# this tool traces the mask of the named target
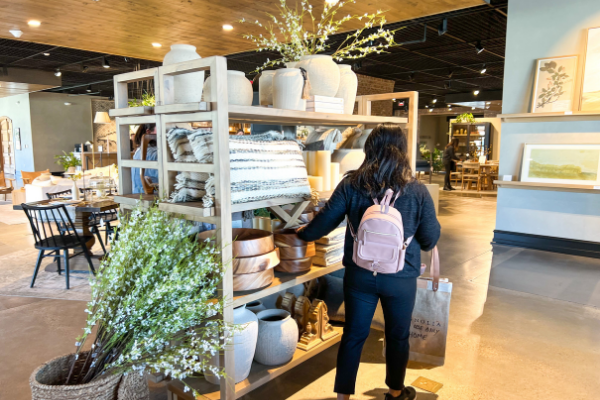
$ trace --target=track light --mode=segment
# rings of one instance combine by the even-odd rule
[[[446,89],[450,89],[451,85],[450,81],[446,81],[445,83],[444,81],[444,88]]]
[[[446,106],[449,108],[452,106],[449,104]]]
[[[477,54],[479,54],[485,50],[485,49],[482,44],[480,40],[478,40],[475,46],[475,48],[477,52]]]
[[[434,98],[432,101],[433,104],[437,103],[437,99]]]
[[[81,71],[85,73],[86,72],[88,71],[89,67],[86,65],[82,65],[81,67]]]
[[[409,81],[413,82],[415,78],[415,73],[413,72],[412,71],[409,75]]]
[[[447,18],[444,18],[441,24],[439,25],[438,30],[438,35],[441,36],[447,33],[448,29],[447,24],[448,26],[448,22]]]
[[[450,107],[447,109],[450,111],[452,111],[452,108]]]
[[[472,107],[472,110],[475,110],[475,107]]]
[[[93,86],[89,85],[86,90],[87,93],[92,92],[92,87]]]
[[[124,60],[126,63],[130,61],[129,60],[128,57],[124,57]]]
[[[487,64],[483,64],[483,67],[480,72],[482,74],[486,73],[487,70],[486,65]]]
[[[50,56],[50,53],[43,53],[44,56]]]
[[[60,77],[62,74],[63,73],[59,70],[61,69],[57,69],[54,74],[55,76]]]
[[[480,91],[481,90],[477,89],[473,91],[473,93],[476,97],[480,92]]]
[[[103,67],[108,69],[109,67],[110,69],[110,65],[108,60],[106,56],[103,56],[102,59],[102,65]]]

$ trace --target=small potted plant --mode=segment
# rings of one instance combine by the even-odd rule
[[[75,173],[76,167],[82,165],[81,160],[76,157],[73,152],[67,153],[63,151],[63,155],[59,155],[55,156],[56,162],[57,164],[61,165],[65,172],[71,173]]]

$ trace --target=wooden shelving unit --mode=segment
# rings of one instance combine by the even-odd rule
[[[131,194],[131,168],[155,168],[159,170],[159,196],[141,196],[142,205],[149,206],[158,198],[168,198],[173,187],[176,174],[183,171],[214,173],[216,189],[214,207],[204,208],[201,202],[176,203],[160,202],[159,208],[190,220],[216,224],[218,234],[217,241],[224,265],[232,261],[232,249],[229,245],[232,235],[232,213],[261,208],[271,208],[280,213],[286,213],[280,206],[296,203],[289,220],[294,223],[293,215],[303,210],[309,202],[301,198],[281,198],[231,205],[229,151],[229,125],[233,123],[253,123],[287,125],[339,126],[374,125],[381,123],[402,124],[409,132],[409,145],[416,150],[418,92],[410,92],[358,97],[359,115],[347,115],[294,111],[270,108],[229,105],[227,95],[227,65],[225,57],[211,57],[114,76],[116,109],[109,113],[117,119],[120,175],[119,179],[121,194],[114,199],[126,208],[134,207],[140,199],[140,194]],[[254,364],[249,378],[234,386],[231,378],[234,374],[234,351],[226,350],[221,362],[228,378],[218,387],[203,381],[194,386],[211,399],[233,400],[240,397],[338,342],[341,334],[309,351],[298,350],[291,362],[275,368]],[[175,162],[166,142],[166,132],[177,124],[210,122],[214,136],[214,164],[208,164]],[[233,324],[233,307],[279,292],[343,268],[340,263],[327,267],[314,267],[303,275],[277,274],[271,285],[258,291],[233,293],[233,272],[230,268],[224,273],[221,290],[225,296],[234,300],[224,308],[222,317],[225,322]],[[211,98],[205,102],[174,104],[173,81],[175,75],[197,72],[209,70],[211,77]],[[131,160],[129,148],[129,126],[143,123],[157,123],[158,161],[141,161]],[[127,83],[154,78],[157,105],[153,108],[141,107],[127,108]],[[384,99],[410,98],[409,118],[372,116],[370,112],[370,102]],[[189,393],[184,394],[180,382],[169,383],[170,398],[191,398]]]
[[[566,184],[544,183],[514,181],[513,181],[493,181],[498,187],[512,189],[519,189],[534,190],[571,192],[600,194],[600,189],[594,189],[594,185],[578,185]]]
[[[560,122],[583,121],[591,121],[600,120],[600,113],[575,112],[567,113],[560,112],[558,113],[528,113],[506,114],[499,114],[497,118],[501,118],[503,123],[517,123],[540,122]]]

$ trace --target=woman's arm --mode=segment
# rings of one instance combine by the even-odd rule
[[[346,214],[346,193],[344,180],[336,188],[331,197],[323,208],[309,224],[298,232],[299,239],[309,242],[314,241],[328,234],[336,228],[343,221]]]
[[[434,204],[430,194],[424,186],[423,189],[423,198],[421,206],[420,218],[419,225],[415,234],[415,238],[420,245],[423,251],[428,251],[434,248],[439,239],[441,228],[436,216]]]

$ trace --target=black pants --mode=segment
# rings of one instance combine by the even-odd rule
[[[444,188],[451,188],[450,175],[452,171],[452,162],[444,164],[445,170],[444,184]]]
[[[393,390],[404,390],[404,382],[409,355],[409,338],[411,318],[415,302],[416,290],[416,278],[400,278],[383,274],[372,275],[373,273],[358,267],[346,268],[344,280],[345,324],[337,361],[337,368],[334,391],[343,394],[354,394],[356,378],[360,362],[363,346],[370,332],[370,327],[379,299],[381,303],[385,320],[386,350],[386,385]]]

